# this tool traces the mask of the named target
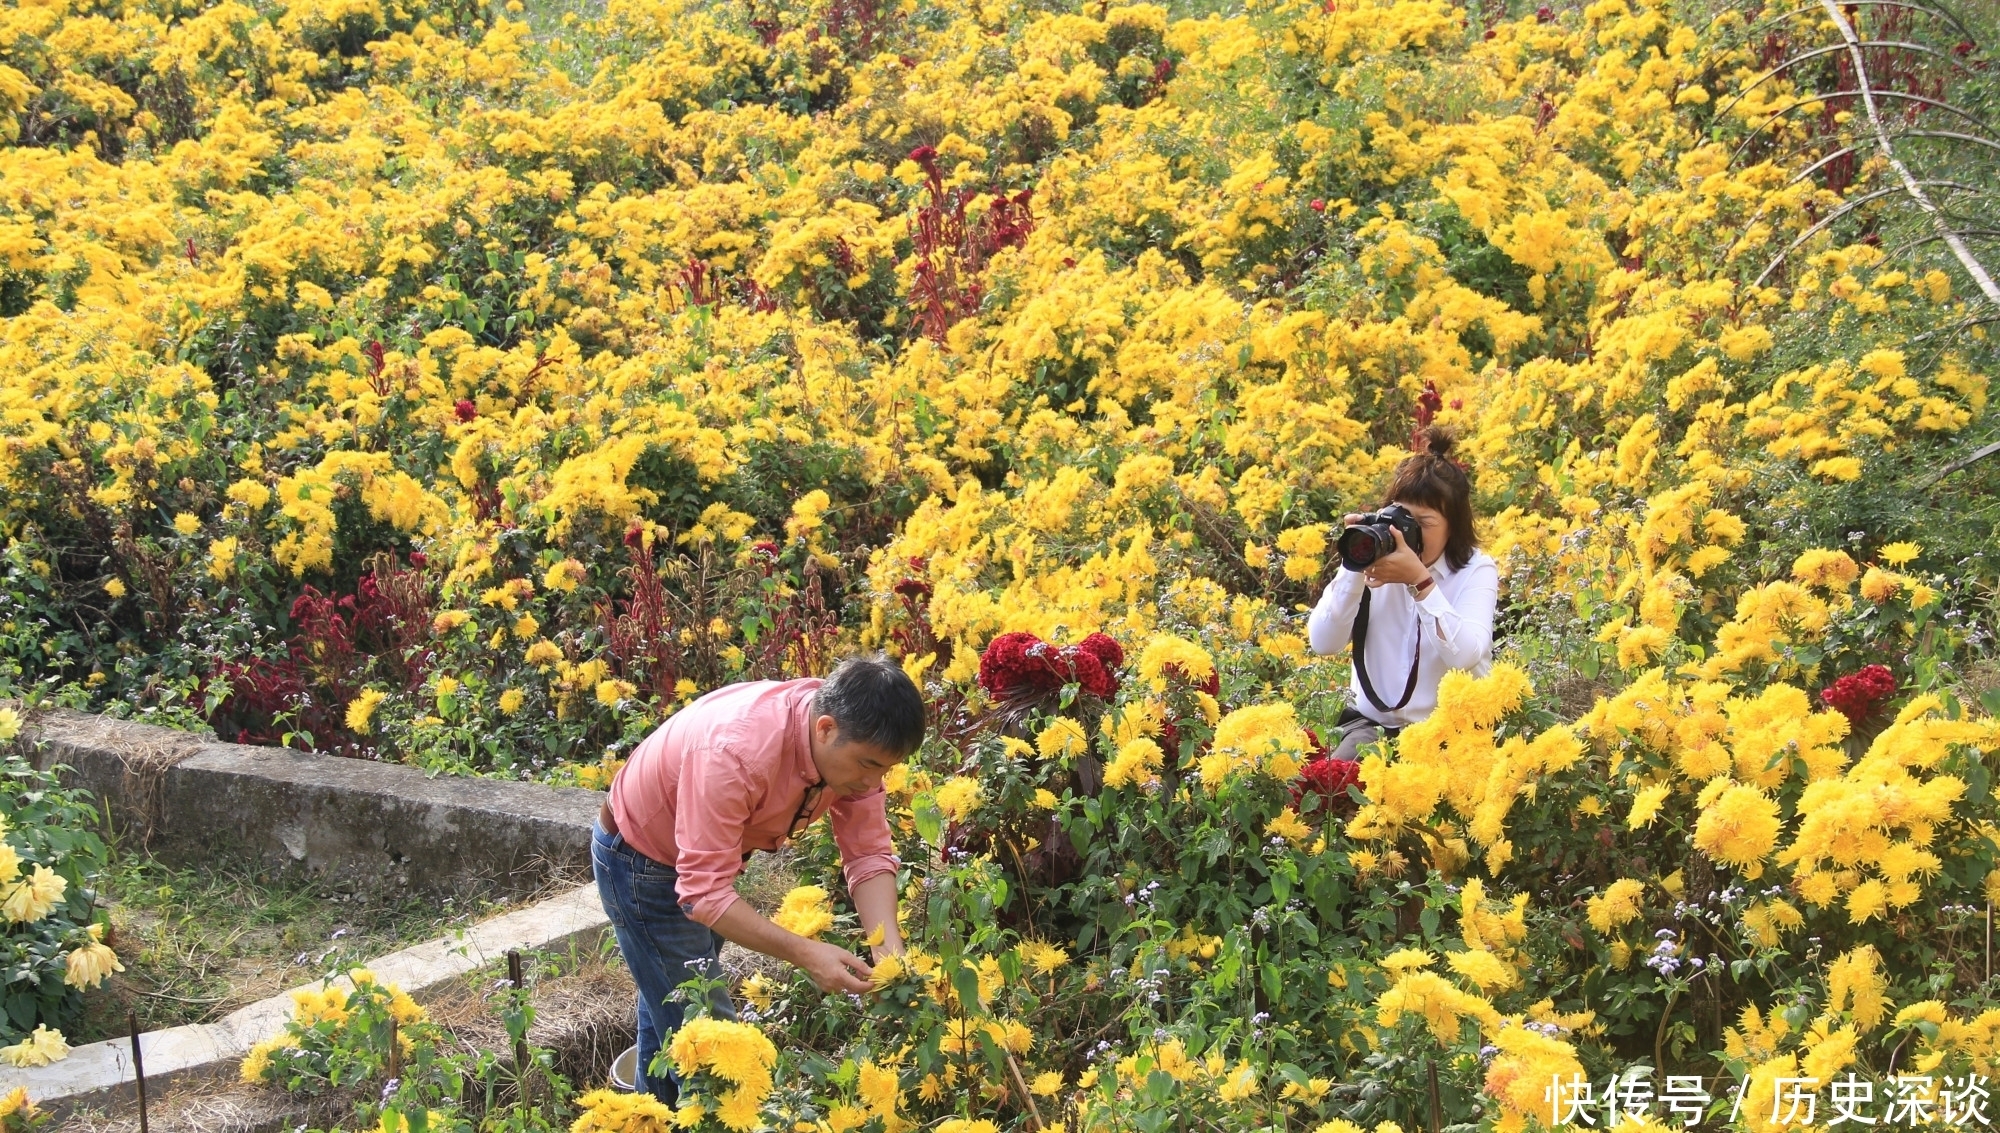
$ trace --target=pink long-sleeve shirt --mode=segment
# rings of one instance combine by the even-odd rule
[[[751,850],[775,850],[784,843],[808,789],[819,780],[810,745],[813,696],[822,681],[810,678],[783,682],[749,682],[719,688],[688,705],[643,740],[610,786],[610,805],[621,836],[641,854],[677,870],[677,895],[690,918],[711,927],[739,897],[733,886]],[[882,788],[856,797],[837,798],[822,790],[808,821],[828,813],[849,888],[897,868]]]

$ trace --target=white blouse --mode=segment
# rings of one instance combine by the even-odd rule
[[[1408,703],[1400,711],[1379,710],[1362,692],[1358,669],[1351,681],[1351,706],[1370,719],[1389,727],[1402,727],[1425,719],[1436,706],[1439,683],[1446,671],[1460,669],[1482,677],[1491,669],[1498,574],[1493,558],[1476,550],[1464,568],[1454,571],[1443,557],[1430,569],[1435,583],[1420,602],[1411,598],[1405,584],[1385,584],[1373,590],[1366,647],[1366,665],[1377,696],[1389,705],[1402,698],[1420,634],[1422,647],[1415,688]],[[1315,653],[1330,655],[1349,645],[1362,594],[1368,589],[1363,575],[1341,567],[1308,618],[1308,638]]]

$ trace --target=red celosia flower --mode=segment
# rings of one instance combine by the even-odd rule
[[[1108,669],[1114,669],[1124,664],[1124,650],[1115,640],[1100,632],[1093,632],[1076,645],[1075,649],[1094,655]]]
[[[893,588],[894,592],[912,600],[920,600],[929,597],[933,591],[930,584],[921,579],[910,577],[905,577],[897,582]]]
[[[462,422],[469,422],[475,419],[478,414],[476,404],[468,399],[460,399],[455,404],[454,408],[457,419]]]
[[[1858,725],[1878,710],[1897,691],[1897,683],[1892,671],[1882,664],[1871,664],[1855,673],[1839,678],[1820,693],[1822,701],[1847,717],[1852,724]]]
[[[1076,681],[1086,692],[1097,697],[1107,699],[1115,695],[1118,685],[1117,679],[1097,656],[1088,652],[1076,651],[1070,661]]]
[[[1018,691],[1031,691],[1035,684],[1027,662],[1026,652],[1030,645],[1040,641],[1034,635],[1025,633],[1009,633],[996,636],[981,654],[978,684],[994,696],[1004,698]]]
[[[1323,199],[1315,198],[1309,202],[1309,208],[1316,213],[1323,212],[1326,207],[1326,203]]]
[[[1123,649],[1112,638],[1094,633],[1077,645],[1065,648],[1054,646],[1031,633],[1015,632],[994,637],[980,657],[979,685],[997,698],[1006,699],[1052,691],[1073,682],[1095,697],[1110,698],[1120,685],[1114,669],[1123,662]]]
[[[1308,795],[1320,797],[1322,811],[1351,812],[1354,802],[1347,792],[1348,785],[1360,786],[1358,763],[1351,760],[1333,759],[1322,756],[1306,762],[1291,790],[1292,804],[1297,809]]]
[[[1308,763],[1314,760],[1323,760],[1329,755],[1323,743],[1315,729],[1307,727],[1302,729],[1306,735],[1311,753]]]
[[[753,553],[774,560],[779,557],[780,549],[777,543],[767,540],[754,542],[752,549]]]
[[[411,551],[408,556],[409,561],[412,566],[420,569],[426,567],[428,563],[427,555],[423,552],[419,551]]]

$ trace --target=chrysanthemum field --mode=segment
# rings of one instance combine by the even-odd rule
[[[1438,1133],[1638,1120],[1762,1130],[1836,1120],[1982,1125],[2000,1043],[1991,922],[2000,882],[1997,458],[1987,459],[2000,149],[1992,12],[1975,3],[1428,0],[1093,2],[563,0],[44,0],[0,9],[0,685],[16,697],[437,769],[603,786],[621,754],[681,703],[731,680],[817,673],[854,648],[887,649],[934,699],[938,725],[894,787],[912,954],[855,1001],[768,978],[738,988],[745,1023],[692,1026],[675,1050],[693,1085],[680,1112],[600,1093],[517,1120],[589,1129]],[[1302,634],[1342,512],[1365,509],[1420,427],[1455,429],[1504,585],[1495,671],[1447,680],[1439,712],[1364,760],[1352,790],[1310,768],[1345,695],[1346,657],[1313,657]],[[1071,647],[1034,705],[999,703],[976,680],[989,643],[1012,632]],[[380,1127],[471,1128],[469,1110],[408,1076]],[[786,916],[859,947],[841,894],[799,892]],[[836,886],[830,838],[796,856],[805,879]]]

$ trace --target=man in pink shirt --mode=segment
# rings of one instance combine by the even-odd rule
[[[733,885],[752,851],[777,849],[828,813],[850,894],[864,933],[883,930],[877,956],[902,950],[896,917],[898,865],[886,816],[883,776],[920,746],[926,711],[920,693],[898,665],[880,656],[848,659],[827,678],[742,683],[718,689],[685,707],[642,742],[614,780],[594,833],[593,865],[600,896],[639,992],[637,1087],[672,1105],[678,1096],[672,1075],[647,1076],[650,1062],[679,1026],[685,1010],[674,992],[689,977],[717,978],[723,940],[796,964],[824,991],[863,992],[870,988],[871,964],[836,945],[804,938],[775,925],[738,897]],[[716,1015],[734,1017],[726,992],[712,1001]]]

